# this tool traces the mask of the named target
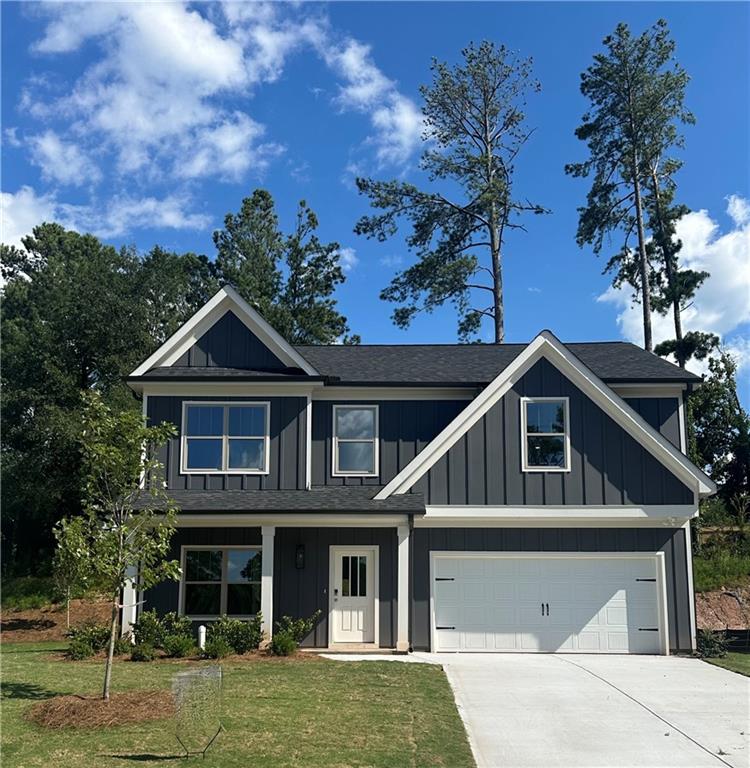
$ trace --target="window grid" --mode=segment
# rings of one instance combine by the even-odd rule
[[[569,397],[522,397],[521,402],[521,439],[522,471],[527,472],[570,472],[570,436]],[[529,432],[528,417],[528,406],[536,403],[561,403],[563,407],[563,432]],[[529,463],[528,447],[529,437],[548,437],[561,439],[563,447],[563,466],[549,465],[534,465]]]
[[[270,403],[266,401],[236,401],[224,402],[202,401],[184,401],[183,406],[181,440],[181,474],[269,474],[270,413]],[[222,425],[223,435],[188,435],[188,412],[191,407],[219,407],[223,408]],[[264,434],[258,435],[229,435],[229,412],[232,407],[264,408]],[[229,468],[229,446],[230,440],[263,440],[263,468]],[[218,440],[222,439],[221,468],[211,467],[188,467],[188,441],[205,440]]]
[[[375,405],[362,405],[354,403],[350,404],[334,405],[332,411],[333,420],[332,435],[333,451],[332,472],[332,477],[378,477],[379,469],[379,407]],[[337,434],[337,413],[339,409],[369,410],[373,411],[373,438],[340,438]],[[373,443],[373,461],[371,470],[343,470],[339,468],[339,443],[364,443]]]

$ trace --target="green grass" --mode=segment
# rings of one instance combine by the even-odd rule
[[[724,668],[742,675],[750,677],[750,653],[732,652],[728,652],[726,656],[721,658],[714,658],[706,659],[706,661],[720,667]]]
[[[293,659],[226,661],[224,667],[223,722],[227,732],[221,734],[205,762],[193,758],[182,764],[227,768],[291,766],[371,766],[381,768],[408,766],[443,766],[461,768],[475,765],[444,672],[437,666],[391,662],[336,662],[325,660],[299,660]],[[80,768],[170,764],[179,751],[170,720],[99,730],[44,730],[26,721],[22,715],[36,701],[62,693],[96,694],[100,688],[103,669],[101,661],[67,662],[50,656],[59,644],[9,644],[2,647],[2,768],[73,766]],[[200,662],[172,662],[136,663],[120,660],[114,668],[113,690],[168,688],[173,674]]]
[[[746,585],[750,583],[750,557],[736,555],[726,552],[718,552],[708,557],[698,556],[693,557],[694,581],[696,591],[701,592],[718,589],[723,586],[728,588]]]
[[[2,582],[2,608],[9,610],[26,610],[45,607],[53,602],[56,597],[52,577],[21,576],[17,577],[4,578]]]

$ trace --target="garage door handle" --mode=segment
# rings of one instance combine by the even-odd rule
[[[660,630],[657,628],[639,628],[638,631],[646,631],[653,632],[657,632]]]
[[[656,578],[636,578],[636,582],[656,582]]]
[[[544,604],[546,605],[547,616],[549,616],[549,605],[548,603]]]
[[[436,630],[455,630],[455,626],[438,626],[437,625]]]
[[[436,577],[435,581],[453,581],[456,580],[452,577]]]

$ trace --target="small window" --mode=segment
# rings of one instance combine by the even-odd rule
[[[186,403],[184,407],[182,457],[182,471],[189,473],[216,473],[220,472],[250,474],[268,473],[268,425],[269,403],[229,403],[225,404],[207,403]]]
[[[378,406],[333,406],[333,476],[376,476],[378,471]]]
[[[522,455],[524,471],[569,471],[569,433],[568,398],[521,398],[522,426]]]
[[[233,616],[254,616],[260,609],[260,592],[262,564],[262,553],[260,549],[185,549],[183,580],[183,614],[194,617]]]

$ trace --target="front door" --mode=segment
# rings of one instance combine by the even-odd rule
[[[374,577],[375,551],[371,549],[343,548],[334,547],[331,552],[333,565],[332,606],[332,643],[373,643],[375,639],[375,581]]]

